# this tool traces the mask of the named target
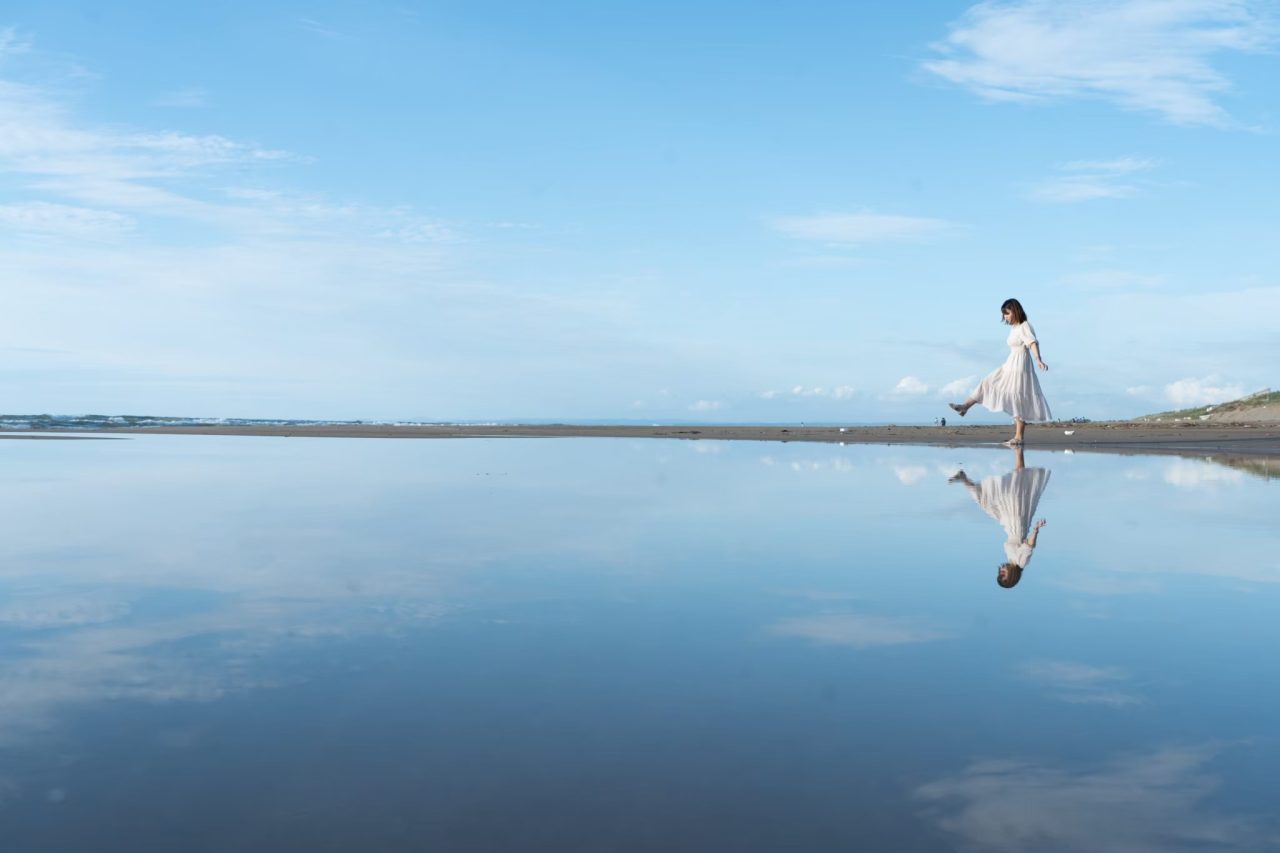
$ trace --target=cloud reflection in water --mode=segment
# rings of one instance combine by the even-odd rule
[[[1274,848],[1276,828],[1254,819],[1221,813],[1208,802],[1221,786],[1208,767],[1221,751],[1218,746],[1172,746],[1119,759],[1100,768],[1072,770],[1013,760],[992,760],[973,763],[960,773],[918,787],[914,796],[929,805],[931,816],[943,830],[961,839],[965,849],[1011,853],[1100,853],[1180,853],[1184,851],[1257,851]]]

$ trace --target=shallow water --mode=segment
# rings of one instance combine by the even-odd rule
[[[5,850],[21,851],[818,850],[1253,851],[1280,847],[1272,779],[1280,754],[1274,651],[1280,638],[1280,481],[1194,458],[1027,453],[1025,469],[1049,471],[1034,517],[1046,520],[1020,584],[1006,591],[994,582],[1009,533],[952,474],[992,485],[1016,468],[1013,453],[1003,450],[606,440],[324,440],[151,436],[126,441],[0,442],[6,476],[0,543],[0,822]]]

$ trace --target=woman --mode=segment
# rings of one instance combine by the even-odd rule
[[[949,482],[964,484],[981,508],[1004,527],[1006,535],[1005,549],[1006,561],[998,567],[997,582],[1001,587],[1011,588],[1019,582],[1036,546],[1039,530],[1047,523],[1042,519],[1032,524],[1032,520],[1050,477],[1050,470],[1043,468],[1026,468],[1022,448],[1015,447],[1015,469],[1002,477],[988,477],[979,484],[973,482],[962,469]]]
[[[1001,307],[1003,321],[1012,327],[1007,342],[1011,349],[1005,363],[985,377],[964,403],[948,405],[963,417],[975,403],[981,403],[991,411],[1008,413],[1014,417],[1015,436],[1004,444],[1012,447],[1023,445],[1026,421],[1047,421],[1053,418],[1036,376],[1028,351],[1034,353],[1036,363],[1042,371],[1047,371],[1048,367],[1041,358],[1037,338],[1022,306],[1016,299],[1007,299]]]

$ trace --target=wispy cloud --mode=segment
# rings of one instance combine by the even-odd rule
[[[1045,581],[1050,585],[1071,591],[1094,596],[1148,595],[1161,589],[1159,582],[1149,578],[1136,578],[1113,574],[1100,575],[1091,571],[1087,573],[1072,575],[1059,575]],[[1145,470],[1138,475],[1145,478]]]
[[[0,28],[0,60],[7,56],[25,52],[30,49],[30,42],[25,38],[19,35],[14,27]]]
[[[1137,188],[1129,184],[1114,181],[1109,176],[1086,175],[1052,178],[1033,187],[1029,195],[1033,200],[1055,203],[1071,203],[1102,199],[1130,198],[1137,193]]]
[[[803,638],[822,645],[841,645],[860,649],[874,647],[918,643],[947,638],[947,634],[936,630],[919,626],[902,620],[878,616],[847,613],[831,613],[782,620],[771,628],[772,633],[782,636]]]
[[[915,241],[935,236],[955,228],[954,224],[940,219],[868,212],[851,213],[827,213],[805,216],[778,217],[771,220],[772,227],[786,236],[797,239],[849,245],[899,241]]]
[[[933,46],[939,57],[922,63],[925,69],[993,101],[1038,101],[1072,98],[1104,99],[1125,109],[1154,113],[1175,124],[1229,127],[1234,121],[1215,99],[1231,88],[1231,80],[1211,63],[1219,53],[1266,50],[1276,43],[1277,26],[1246,0],[1125,0],[1103,3],[1092,0],[1024,0],[1020,2],[984,2],[973,6],[954,24],[945,39]]]
[[[1026,663],[1020,669],[1023,676],[1050,689],[1055,697],[1067,702],[1078,704],[1094,704],[1120,708],[1140,704],[1142,699],[1127,686],[1130,680],[1127,673],[1117,667],[1099,667],[1070,661],[1044,660]]]
[[[292,153],[215,134],[193,134],[176,131],[96,126],[78,119],[56,92],[0,79],[0,174],[9,175],[14,187],[31,198],[5,205],[0,223],[19,230],[75,233],[140,230],[153,221],[179,221],[222,229],[227,233],[260,239],[265,235],[349,239],[353,233],[411,243],[439,243],[457,240],[456,230],[443,223],[413,215],[411,211],[335,203],[318,197],[242,185],[258,169],[269,169],[282,161],[306,162]],[[13,53],[19,43],[11,30],[0,30],[0,52]],[[219,185],[219,176],[234,174],[240,186]],[[190,105],[195,90],[178,93]]]
[[[852,385],[843,385],[832,387],[795,385],[789,391],[769,390],[760,393],[759,398],[769,400],[784,398],[825,398],[837,400],[845,400],[853,398],[858,393]]]
[[[298,26],[302,29],[315,35],[328,39],[339,39],[344,38],[346,34],[314,18],[306,17],[301,17],[297,19]]]
[[[842,270],[857,266],[864,262],[860,259],[851,255],[828,254],[803,255],[778,262],[781,266],[793,268],[813,270]]]
[[[204,90],[196,88],[187,88],[163,93],[154,98],[151,102],[153,106],[181,109],[195,109],[202,108],[208,105],[208,96]]]
[[[1164,281],[1164,277],[1160,275],[1140,273],[1121,269],[1100,269],[1063,275],[1060,281],[1065,285],[1076,288],[1093,290],[1121,289],[1126,290],[1152,288],[1161,285]]]
[[[5,270],[10,315],[24,318],[9,334],[15,347],[66,349],[62,374],[42,382],[12,371],[4,379],[4,393],[16,406],[37,410],[159,407],[219,415],[271,413],[403,412],[404,387],[488,386],[516,344],[542,377],[560,377],[570,366],[601,379],[606,368],[582,356],[618,345],[650,350],[628,334],[627,320],[612,297],[550,293],[457,274],[451,246],[465,240],[461,227],[402,207],[383,207],[284,188],[279,166],[306,166],[307,159],[228,136],[94,122],[82,116],[61,89],[14,82],[0,78],[0,175],[9,191],[0,211],[0,268]],[[18,60],[9,41],[4,70]],[[258,175],[273,189],[253,186]]]
[[[1130,157],[1123,157],[1107,160],[1080,160],[1072,161],[1062,164],[1059,168],[1065,171],[1121,175],[1150,170],[1156,166],[1156,162],[1150,159]]]
[[[687,407],[692,411],[699,412],[707,412],[716,411],[722,408],[724,404],[720,401],[710,400],[699,400],[691,404]]]
[[[1156,168],[1155,161],[1128,157],[1102,161],[1074,161],[1055,167],[1059,174],[1032,186],[1029,195],[1033,200],[1052,203],[1072,203],[1099,199],[1131,197],[1139,193],[1142,186],[1132,179],[1133,175]]]
[[[76,121],[55,97],[35,87],[0,80],[0,125],[6,129],[0,136],[0,171],[14,176],[22,190],[43,197],[34,200],[78,204],[133,214],[178,217],[209,222],[235,223],[242,210],[232,210],[197,193],[194,182],[219,169],[270,163],[290,158],[286,152],[237,141],[216,134],[196,135],[170,131],[134,131],[89,126]]]
[[[836,457],[826,460],[804,459],[793,460],[786,467],[795,472],[808,472],[831,471],[846,474],[856,470],[853,464],[847,457]],[[760,459],[761,463],[770,466],[778,465],[778,460],[768,455]]]
[[[48,234],[75,237],[111,236],[133,229],[137,221],[133,217],[112,211],[36,201],[30,202],[0,205],[0,231],[11,230],[26,234]]]

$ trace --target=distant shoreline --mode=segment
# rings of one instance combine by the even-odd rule
[[[594,426],[566,424],[532,425],[405,425],[337,424],[333,425],[217,425],[101,428],[90,433],[96,436],[142,434],[283,437],[294,438],[422,438],[447,439],[516,437],[525,438],[655,438],[693,440],[778,442],[807,442],[964,447],[997,446],[1012,434],[1009,425],[832,427],[826,426]],[[1237,425],[1190,422],[1157,425],[1149,422],[1096,422],[1080,424],[1028,425],[1025,447],[1031,449],[1105,452],[1280,456],[1280,424]],[[43,430],[46,435],[67,435],[71,431]],[[3,437],[18,437],[26,431],[8,431]]]

